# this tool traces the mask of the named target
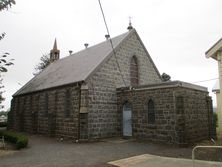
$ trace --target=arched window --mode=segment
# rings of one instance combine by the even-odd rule
[[[48,101],[48,95],[49,94],[45,93],[44,100],[45,103],[44,108],[45,112],[45,116],[48,116],[48,108],[49,110]]]
[[[131,58],[130,67],[130,75],[131,85],[133,86],[137,86],[138,84],[138,64],[136,56],[134,56]]]
[[[70,115],[71,99],[70,100],[71,97],[70,91],[68,88],[65,93],[65,117],[69,117]]]
[[[155,109],[153,100],[150,99],[148,102],[148,123],[150,124],[154,124],[155,122]]]

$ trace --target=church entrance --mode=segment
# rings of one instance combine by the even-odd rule
[[[125,103],[123,107],[123,135],[124,137],[128,137],[132,136],[132,114],[131,105],[129,103]]]

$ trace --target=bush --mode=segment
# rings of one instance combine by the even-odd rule
[[[218,127],[218,116],[216,112],[213,112],[213,119],[215,123],[216,127]]]
[[[0,122],[0,127],[7,127],[7,122]]]
[[[28,137],[24,135],[14,132],[10,131],[0,131],[0,136],[4,136],[5,140],[15,144],[17,149],[25,148],[28,144]]]

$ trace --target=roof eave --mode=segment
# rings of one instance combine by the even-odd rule
[[[218,89],[212,89],[212,92],[216,93],[220,93],[220,90]]]
[[[220,51],[222,51],[222,38],[216,42],[210,49],[205,52],[206,57],[208,58],[212,58],[216,60],[218,60],[217,57],[217,53]]]
[[[205,53],[206,58],[212,58],[216,60],[218,60],[217,55],[218,51],[214,51],[214,53],[212,50],[208,50],[210,51]]]
[[[11,96],[14,97],[24,95],[30,94],[38,92],[41,92],[47,90],[55,89],[61,87],[75,84],[79,84],[80,83],[81,84],[85,82],[84,80],[80,80],[82,81],[78,81],[70,83],[60,85],[48,88],[37,90],[26,92],[22,93],[18,92],[17,94],[17,92]]]
[[[196,90],[204,92],[207,92],[208,94],[208,89],[205,87],[189,83],[181,81],[171,81],[167,82],[164,82],[156,84],[141,85],[134,87],[125,87],[117,88],[117,92],[124,90],[130,91],[135,90],[140,90],[155,89],[169,88],[176,87],[180,87]]]

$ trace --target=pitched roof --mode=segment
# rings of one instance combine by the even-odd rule
[[[220,92],[219,80],[220,79],[216,80],[215,84],[212,89],[212,92]]]
[[[34,92],[50,88],[69,84],[77,82],[85,81],[93,71],[95,71],[98,66],[112,53],[112,49],[109,40],[103,42],[73,54],[64,58],[58,60],[52,63],[45,69],[39,74],[32,79],[13,95],[14,96]],[[134,29],[130,31],[120,35],[114,38],[112,38],[112,42],[115,49],[116,49],[118,45],[132,33],[137,31]]]
[[[221,51],[222,49],[222,38],[220,39],[207,51],[206,52],[205,54],[207,58],[211,57],[217,60],[217,55],[218,51]]]

